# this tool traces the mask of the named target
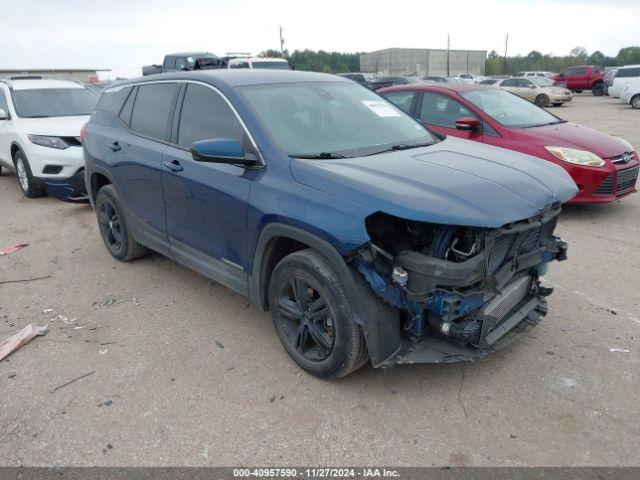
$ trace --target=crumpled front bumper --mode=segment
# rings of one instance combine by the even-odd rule
[[[80,168],[73,176],[66,178],[45,178],[44,181],[47,193],[50,196],[69,203],[89,203],[89,199],[86,191],[84,173],[84,169]]]
[[[401,350],[396,354],[394,358],[388,359],[387,365],[395,364],[436,363],[448,363],[469,362],[486,356],[491,353],[508,345],[521,336],[528,328],[538,324],[547,311],[546,301],[541,296],[530,294],[522,299],[510,312],[497,323],[491,331],[483,331],[479,347],[461,344],[436,332],[430,332],[428,336],[420,341],[404,340]]]

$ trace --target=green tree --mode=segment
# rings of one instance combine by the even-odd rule
[[[617,65],[621,66],[631,64],[640,64],[640,46],[633,46],[627,47],[621,49],[618,54],[616,58]]]

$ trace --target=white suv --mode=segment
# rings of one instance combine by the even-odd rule
[[[621,94],[620,99],[623,103],[629,104],[635,109],[640,109],[640,79],[626,84]]]
[[[619,98],[621,95],[626,85],[640,80],[640,65],[629,65],[618,68],[612,83],[608,90],[609,95],[615,98]]]
[[[84,159],[80,140],[81,129],[87,122],[97,102],[97,96],[81,84],[74,81],[45,79],[38,77],[14,77],[8,80],[0,78],[0,173],[2,168],[15,171],[21,189],[26,196],[31,198],[47,194],[69,201],[81,200],[84,193]]]

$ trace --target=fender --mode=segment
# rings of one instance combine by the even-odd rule
[[[277,237],[284,237],[304,243],[318,252],[328,261],[352,300],[351,305],[355,321],[363,328],[370,357],[374,367],[386,364],[389,359],[397,354],[401,347],[399,312],[379,299],[362,278],[359,273],[348,266],[338,251],[328,242],[307,231],[289,225],[277,223],[271,223],[262,230],[255,249],[252,273],[249,280],[249,295],[251,302],[265,312],[267,308],[266,293],[267,286],[262,274],[264,254],[269,241]]]

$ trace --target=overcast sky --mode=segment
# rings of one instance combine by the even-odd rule
[[[342,0],[305,1],[301,0],[240,0],[230,1],[208,0],[159,1],[119,0],[67,0],[47,1],[25,0],[0,0],[3,21],[0,31],[0,68],[16,68],[99,67],[112,69],[111,76],[138,76],[142,65],[160,63],[165,53],[189,50],[206,50],[220,55],[226,52],[259,52],[268,48],[279,49],[278,26],[284,27],[285,47],[292,51],[296,49],[332,50],[345,52],[377,50],[390,47],[445,48],[447,32],[451,34],[452,48],[503,51],[505,33],[509,33],[509,54],[525,54],[532,50],[561,55],[576,46],[583,46],[590,52],[598,49],[613,57],[621,47],[640,44],[640,0],[550,0],[532,1],[516,0],[390,1],[369,0],[365,2]]]

